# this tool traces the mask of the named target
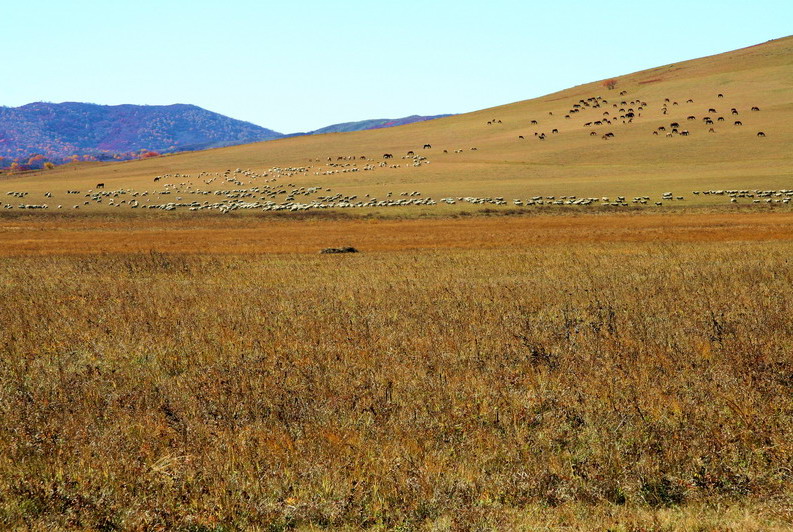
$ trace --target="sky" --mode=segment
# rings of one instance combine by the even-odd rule
[[[126,103],[154,105],[187,103],[285,133],[308,131],[335,123],[367,119],[468,112],[536,97],[569,87],[658,66],[725,52],[793,34],[793,0],[718,1],[543,1],[355,1],[142,0],[131,2],[69,0],[9,1],[3,5],[0,38],[0,106],[17,106],[36,101],[74,101],[113,105]]]

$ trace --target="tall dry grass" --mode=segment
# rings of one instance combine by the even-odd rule
[[[451,528],[619,527],[624,530],[689,528],[704,522],[714,529],[782,527],[793,524],[793,343],[791,243],[701,244],[589,244],[511,250],[454,250],[326,256],[227,256],[144,254],[0,259],[0,525],[5,528],[186,529],[194,530],[279,529],[309,527]]]

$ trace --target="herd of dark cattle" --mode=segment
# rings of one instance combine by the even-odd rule
[[[601,118],[586,122],[582,125],[587,128],[612,125],[616,123],[628,124],[633,123],[634,118],[642,117],[642,112],[647,110],[648,102],[637,99],[629,101],[625,100],[611,103],[611,109],[607,108],[609,101],[600,96],[580,100],[571,106],[564,118],[571,119],[574,114],[590,109],[604,108]],[[666,137],[671,137],[675,135],[687,136],[691,134],[688,129],[681,129],[679,122],[670,122],[668,131],[666,126],[660,126],[651,133],[657,136],[660,132],[664,132]],[[719,114],[715,107],[709,107],[706,114],[702,119],[703,124],[711,126],[718,122],[725,122],[724,116],[718,116],[715,120],[710,115]],[[667,115],[670,111],[670,107],[680,104],[666,97],[660,109],[662,115]],[[589,136],[596,136],[600,135],[602,139],[607,140],[615,137],[614,132],[608,132],[601,134],[593,130]],[[534,136],[541,141],[547,138],[546,132],[535,131]],[[486,123],[490,126],[504,123],[501,119],[494,118]],[[739,110],[734,107],[729,110],[731,115],[735,116],[740,114]],[[743,126],[743,121],[734,119],[733,126]],[[752,105],[750,112],[759,112],[761,108]],[[686,119],[690,121],[698,120],[695,115],[688,115]],[[533,119],[528,123],[534,126],[539,125],[539,120]],[[758,130],[757,137],[766,137],[766,133]],[[685,104],[694,104],[694,99],[687,99]],[[708,133],[716,133],[716,128],[710,127]],[[550,133],[555,134],[560,132],[555,127]],[[525,135],[518,135],[518,140],[525,140]],[[626,95],[628,91],[621,91],[620,96]],[[719,93],[716,98],[724,98],[723,94]]]

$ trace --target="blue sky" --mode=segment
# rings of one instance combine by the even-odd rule
[[[224,0],[107,2],[74,0],[10,2],[2,7],[0,105],[17,106],[34,101],[154,104],[189,103],[286,133],[315,129],[333,123],[373,118],[393,118],[414,114],[460,113],[518,101],[591,81],[740,48],[793,34],[793,0],[652,2],[582,1],[531,2],[505,1],[301,1],[281,2]]]

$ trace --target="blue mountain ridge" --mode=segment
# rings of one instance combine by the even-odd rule
[[[450,115],[424,116],[415,115],[397,119],[378,119],[336,124],[306,133],[283,134],[251,123],[234,119],[190,104],[156,105],[103,105],[74,102],[54,103],[36,102],[18,107],[0,107],[0,167],[7,167],[16,162],[20,169],[41,168],[47,161],[57,164],[78,160],[124,160],[174,152],[198,150],[277,139],[291,136],[353,131],[389,127],[437,118]]]

